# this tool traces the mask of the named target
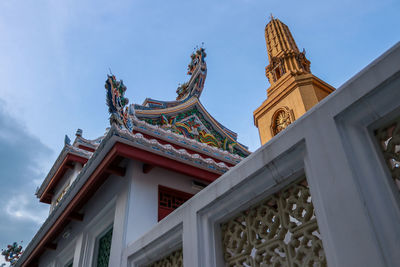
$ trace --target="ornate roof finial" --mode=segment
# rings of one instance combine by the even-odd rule
[[[79,128],[76,130],[76,134],[74,135],[81,137],[82,137],[83,131],[83,130]]]
[[[132,126],[132,122],[128,115],[129,111],[126,106],[129,102],[128,98],[124,96],[127,89],[123,82],[123,80],[117,81],[114,75],[107,75],[107,79],[106,81],[105,88],[107,92],[107,98],[106,96],[107,104],[109,109],[110,117],[110,125],[116,124],[121,127],[125,127],[131,131]],[[129,113],[135,113],[132,109]]]
[[[70,145],[71,143],[71,141],[69,137],[67,136],[69,135],[65,135],[64,141],[64,145]]]
[[[193,53],[191,55],[191,61],[188,66],[188,70],[187,74],[192,76],[188,82],[179,85],[176,91],[178,95],[175,100],[182,101],[194,95],[199,97],[203,89],[206,76],[207,70],[205,59],[206,55],[204,46],[204,42],[202,42],[201,46],[196,46]]]

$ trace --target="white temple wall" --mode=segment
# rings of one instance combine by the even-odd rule
[[[63,267],[73,258],[73,266],[92,266],[97,237],[112,224],[114,228],[109,266],[140,267],[159,260],[183,262],[184,266],[235,266],[250,261],[256,266],[280,259],[287,266],[313,266],[320,261],[323,266],[400,266],[400,209],[399,176],[391,172],[399,170],[400,162],[389,168],[387,154],[394,160],[400,155],[400,130],[391,130],[393,124],[400,129],[400,42],[275,137],[184,204],[157,224],[158,200],[158,184],[190,193],[197,192],[191,186],[192,178],[159,168],[153,168],[148,174],[143,173],[142,163],[135,161],[128,162],[125,177],[110,176],[84,208],[84,221],[71,223],[54,243],[58,243],[56,251],[47,250],[41,257],[39,266]],[[270,238],[264,228],[276,224],[273,229],[298,229],[287,238],[280,235]],[[383,141],[377,138],[380,131],[385,132],[395,142],[394,152],[383,151]],[[306,219],[311,199],[313,206],[311,216]],[[277,250],[270,242],[280,243],[284,249]],[[305,186],[310,195],[295,190]],[[266,211],[274,213],[279,217],[265,216]],[[287,213],[295,220],[285,220]],[[308,265],[296,262],[309,260]],[[323,252],[313,253],[323,247]],[[240,246],[246,242],[246,249]]]
[[[126,204],[123,199],[120,198],[127,187],[125,177],[120,177],[111,175],[90,200],[86,204],[81,211],[84,215],[83,221],[73,221],[66,226],[64,230],[54,242],[57,246],[56,250],[48,250],[40,257],[39,266],[42,267],[52,266],[57,267],[64,267],[73,259],[73,266],[91,266],[95,250],[96,238],[114,223],[116,208],[119,212],[122,204],[123,208]],[[122,243],[121,236],[121,227],[117,227],[113,233],[113,237],[112,242],[116,244]]]
[[[143,163],[136,161],[130,161],[130,166],[132,166],[131,182],[130,186],[129,201],[127,209],[127,227],[125,244],[128,244],[134,241],[152,228],[158,221],[158,185],[160,185],[178,190],[192,194],[196,194],[199,190],[192,188],[192,181],[194,178],[189,176],[170,171],[163,168],[155,167],[147,174],[143,173],[142,169]]]
[[[164,186],[192,194],[196,194],[199,190],[192,188],[193,177],[173,172],[163,168],[155,167],[147,174],[143,173],[143,162],[129,160],[127,164],[125,178],[111,175],[88,202],[81,211],[84,215],[83,222],[72,221],[54,242],[58,244],[56,250],[48,250],[41,256],[39,266],[64,267],[72,261],[74,266],[92,266],[96,256],[96,244],[97,238],[112,225],[113,229],[112,243],[109,266],[120,266],[122,259],[122,251],[126,248],[127,244],[131,243],[141,236],[158,222],[158,185]],[[68,171],[61,181],[57,189],[59,194],[68,182],[72,183],[81,168],[77,167]]]
[[[71,185],[78,175],[80,171],[82,168],[82,164],[76,162],[73,169],[68,169],[60,181],[56,186],[54,190],[55,193],[52,199],[51,205],[50,208],[50,213],[54,208],[57,199],[60,194],[66,186]]]
[[[75,180],[82,168],[83,167],[81,163],[76,162],[74,166],[73,172],[70,177],[70,181],[71,183]]]
[[[122,267],[142,267],[159,260],[166,262],[183,262],[183,266],[302,266],[372,266],[400,266],[400,255],[398,251],[400,244],[400,168],[400,63],[400,42],[275,137],[184,204],[138,239],[128,245],[123,254]],[[281,232],[276,229],[286,229],[285,236]]]

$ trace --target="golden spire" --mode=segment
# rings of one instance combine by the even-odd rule
[[[269,64],[266,68],[266,75],[271,85],[267,90],[267,99],[254,112],[254,122],[259,131],[261,142],[263,144],[270,140],[274,136],[283,130],[325,97],[335,90],[334,88],[317,77],[310,73],[310,64],[305,55],[305,51],[300,52],[292,35],[288,27],[278,19],[271,14],[269,23],[265,26],[265,36],[269,60]]]
[[[306,59],[304,50],[300,52],[288,27],[278,19],[274,18],[271,13],[270,22],[266,25],[265,32],[265,36],[269,61],[270,64],[266,67],[266,75],[271,85],[277,82],[284,74],[289,73],[293,75],[305,73],[310,73],[310,62]]]

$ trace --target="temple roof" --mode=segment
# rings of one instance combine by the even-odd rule
[[[237,142],[237,134],[224,126],[211,116],[200,102],[199,98],[203,90],[207,72],[207,68],[205,60],[206,55],[204,49],[201,48],[191,55],[191,61],[188,68],[189,81],[179,86],[176,92],[178,95],[175,101],[165,101],[148,98],[141,104],[132,104],[126,107],[128,100],[124,95],[127,88],[122,81],[117,81],[114,75],[109,76],[106,85],[109,109],[111,115],[110,120],[111,124],[115,123],[121,127],[133,131],[138,121],[142,121],[165,130],[185,137],[229,153],[243,158],[250,154],[247,147]]]
[[[246,147],[236,142],[237,134],[222,125],[209,114],[199,100],[203,88],[207,70],[204,59],[206,54],[202,48],[190,56],[192,60],[188,67],[188,74],[192,76],[189,81],[178,88],[177,92],[178,96],[175,101],[160,101],[148,98],[142,105],[135,104],[128,106],[128,99],[123,96],[127,88],[122,81],[117,81],[114,75],[108,76],[105,87],[107,91],[107,102],[109,109],[111,127],[107,129],[105,134],[93,140],[87,139],[82,136],[82,130],[78,129],[73,145],[66,135],[64,147],[53,166],[36,193],[41,202],[50,203],[54,198],[54,189],[63,178],[67,170],[73,168],[75,163],[79,162],[83,166],[51,213],[26,249],[28,257],[22,260],[28,262],[42,253],[43,245],[57,237],[59,231],[68,221],[71,213],[83,206],[89,197],[94,194],[104,181],[110,174],[124,176],[125,168],[118,166],[121,159],[125,158],[138,161],[174,171],[210,183],[229,170],[244,158],[250,154]]]
[[[250,153],[245,146],[237,142],[237,134],[225,127],[209,114],[201,103],[199,98],[203,89],[207,71],[205,60],[206,55],[204,49],[201,48],[191,55],[191,61],[188,67],[189,81],[178,87],[176,101],[161,101],[147,98],[142,105],[134,104],[127,106],[129,100],[123,96],[127,89],[122,81],[117,81],[114,75],[108,76],[105,87],[107,91],[107,102],[109,109],[112,134],[124,137],[124,140],[129,140],[131,145],[193,166],[202,169],[221,174],[225,172],[238,163]],[[104,135],[92,140],[84,138],[80,129],[77,130],[75,140],[70,145],[70,139],[66,136],[65,146],[50,171],[37,191],[37,195],[41,201],[49,203],[51,193],[49,193],[66,170],[77,161],[85,164],[92,156],[110,133],[109,127]]]
[[[64,175],[67,169],[71,168],[75,162],[79,162],[83,165],[90,159],[93,153],[84,149],[66,143],[63,148],[49,172],[45,178],[43,182],[36,192],[36,196],[43,202],[47,203],[51,203],[52,194],[53,189]]]
[[[164,108],[151,108],[143,109],[141,105],[134,104],[136,117],[149,123],[157,125],[162,125],[162,122],[158,121],[157,118],[161,118],[162,115],[167,115],[174,118],[185,112],[192,110],[199,112],[204,120],[211,124],[211,130],[215,130],[224,135],[229,135],[232,139],[236,141],[237,137],[237,133],[232,131],[214,119],[206,110],[197,97],[192,97],[183,102],[180,102],[176,105],[171,105]],[[154,103],[153,99],[150,100]],[[146,104],[150,103],[145,101]],[[167,101],[162,103],[168,103]]]
[[[89,157],[87,161],[60,201],[51,212],[48,217],[25,250],[27,253],[22,262],[29,261],[33,257],[41,253],[42,245],[56,238],[60,231],[68,221],[69,215],[74,209],[77,210],[85,204],[89,196],[94,194],[104,181],[104,173],[109,174],[109,168],[115,165],[115,161],[120,157],[141,161],[188,175],[193,178],[202,180],[208,183],[213,181],[231,168],[228,164],[203,155],[193,153],[190,149],[177,148],[172,145],[147,136],[141,133],[133,133],[114,124],[102,138],[101,142],[94,153],[88,152],[82,152]],[[59,166],[60,159],[65,157],[65,152],[71,149],[80,153],[82,149],[66,144],[48,177],[54,174],[53,169]],[[45,189],[51,180],[46,178],[42,186]],[[40,198],[41,190],[37,194]],[[185,137],[181,137],[183,141]]]
[[[90,140],[82,137],[82,130],[80,129],[77,130],[76,138],[73,143],[73,146],[87,150],[94,152],[93,151],[97,148],[104,138],[104,137],[107,133],[109,129],[110,128],[107,128],[105,134],[93,140]]]

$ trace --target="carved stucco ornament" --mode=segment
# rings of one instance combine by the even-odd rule
[[[178,250],[173,252],[161,259],[155,262],[150,265],[147,266],[150,267],[183,267],[183,254],[182,249],[180,249]]]
[[[391,174],[393,180],[398,190],[400,190],[400,117],[380,128],[375,131],[375,135],[380,145],[380,147],[389,170]]]
[[[294,120],[293,112],[287,107],[282,107],[275,111],[275,112],[272,117],[271,124],[272,137],[273,136],[274,136],[288,127]]]
[[[291,266],[327,266],[325,255],[313,206],[308,186],[305,180],[293,184],[247,210],[239,214],[234,218],[226,222],[221,225],[223,252],[224,259],[227,266]]]

